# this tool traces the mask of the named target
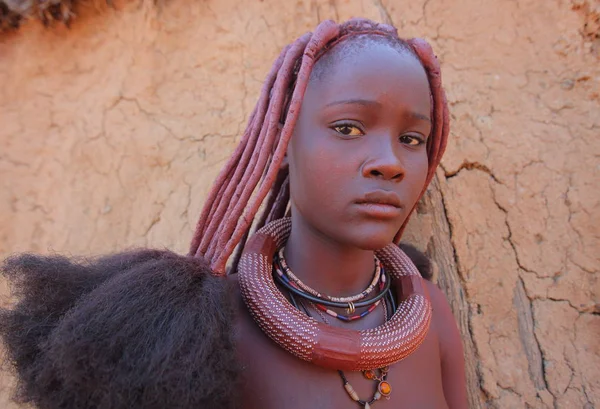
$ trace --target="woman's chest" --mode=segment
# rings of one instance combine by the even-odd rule
[[[337,371],[321,368],[296,358],[279,347],[261,332],[248,314],[243,314],[237,322],[238,353],[242,366],[242,409],[289,409],[324,408],[331,409],[360,408],[359,404],[350,398]],[[378,409],[392,408],[397,409],[447,409],[443,394],[437,333],[432,329],[419,349],[402,361],[391,366],[387,378],[392,390],[389,399],[383,398],[375,402],[371,406]],[[361,372],[343,372],[346,378],[358,395],[361,400],[370,401],[377,388],[378,381],[366,379]]]

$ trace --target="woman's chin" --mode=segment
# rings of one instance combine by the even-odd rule
[[[374,251],[379,250],[392,243],[395,236],[395,232],[392,234],[388,232],[383,232],[379,234],[362,235],[359,237],[353,237],[352,241],[355,247],[365,250]]]
[[[353,227],[352,232],[352,240],[355,246],[362,249],[371,251],[378,250],[392,243],[396,234],[400,228],[395,225],[397,224],[385,223],[369,223]]]

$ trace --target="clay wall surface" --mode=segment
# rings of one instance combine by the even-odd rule
[[[61,25],[47,28],[36,22],[25,23],[18,31],[0,33],[0,256],[22,251],[92,255],[138,246],[166,247],[184,253],[209,186],[237,142],[257,97],[263,78],[280,48],[324,19],[360,16],[395,23],[403,37],[427,37],[439,57],[452,114],[451,139],[430,196],[433,204],[422,207],[405,238],[436,256],[435,231],[450,246],[445,258],[435,257],[441,284],[454,277],[453,304],[471,355],[470,380],[472,407],[517,408],[600,408],[600,192],[600,2],[594,0],[340,0],[297,1],[173,0],[166,1],[124,0],[111,7],[95,4],[81,7],[69,30]],[[13,408],[6,391],[0,395],[0,408]]]

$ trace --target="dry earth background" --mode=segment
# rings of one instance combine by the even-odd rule
[[[281,47],[325,18],[341,20],[357,15],[394,23],[403,35],[429,38],[440,58],[452,113],[451,141],[437,177],[406,237],[428,251],[440,267],[439,283],[448,293],[465,338],[472,408],[600,408],[600,222],[600,3],[596,0],[380,0],[258,1],[122,0],[111,7],[96,5],[81,6],[70,30],[60,25],[45,29],[37,21],[24,24],[18,31],[0,33],[0,257],[18,251],[96,254],[136,245],[165,246],[185,253],[197,217],[211,181],[235,145],[260,89],[261,81]],[[0,408],[12,408],[6,389],[0,396]]]

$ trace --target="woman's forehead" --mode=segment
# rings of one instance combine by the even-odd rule
[[[425,71],[417,57],[406,51],[396,49],[385,44],[376,43],[344,53],[337,52],[333,61],[322,61],[328,64],[326,71],[322,71],[318,77],[311,78],[305,98],[322,106],[331,104],[338,100],[372,100],[381,103],[399,103],[415,106],[415,110],[428,115],[430,110],[430,92],[429,85]]]
[[[419,59],[409,44],[397,38],[392,38],[385,36],[370,34],[363,34],[351,36],[339,42],[320,55],[313,68],[310,79],[321,79],[335,70],[334,65],[346,59],[355,57],[361,53],[378,50],[384,51],[394,51],[402,54],[407,53]]]

